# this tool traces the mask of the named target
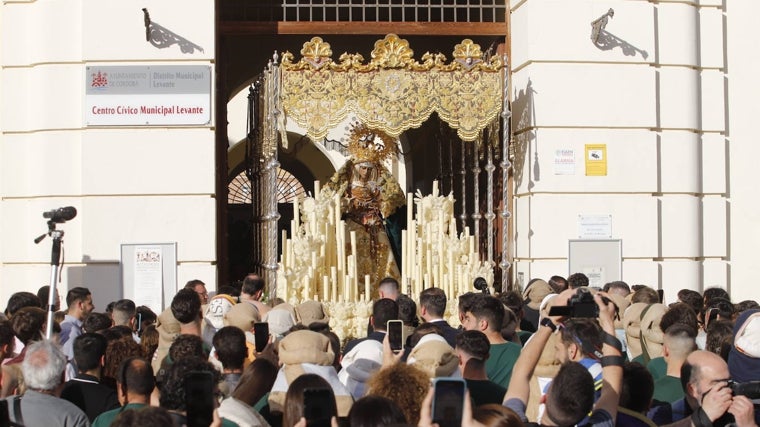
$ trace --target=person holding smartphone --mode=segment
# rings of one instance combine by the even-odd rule
[[[195,356],[181,358],[172,364],[160,385],[160,407],[168,410],[176,425],[185,425],[189,427],[202,426],[209,426],[214,420],[214,413],[221,395],[217,386],[220,376],[217,370],[207,361]],[[222,418],[221,426],[232,427],[237,425]]]
[[[571,426],[576,424],[581,420],[593,409],[588,421],[590,426],[601,427],[610,427],[614,426],[622,384],[624,359],[620,349],[620,343],[615,337],[614,321],[615,307],[612,302],[605,303],[602,299],[605,293],[599,292],[593,298],[599,308],[599,322],[604,334],[601,360],[603,384],[599,398],[594,405],[594,381],[586,369],[580,363],[568,361],[563,364],[546,393],[546,411],[541,421],[542,425]],[[514,410],[523,421],[527,422],[525,411],[530,392],[529,382],[543,348],[563,318],[556,316],[552,318],[546,317],[541,320],[539,329],[525,347],[516,362],[503,404],[508,408]],[[555,305],[566,305],[569,298],[577,292],[573,289],[569,289],[556,297]]]

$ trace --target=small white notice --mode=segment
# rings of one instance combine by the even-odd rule
[[[605,273],[605,267],[597,266],[595,267],[584,267],[582,272],[589,278],[589,287],[603,287],[606,282]]]
[[[575,157],[573,149],[555,149],[554,164],[554,175],[575,175]]]
[[[147,306],[157,313],[162,311],[163,268],[162,263],[163,254],[161,247],[144,246],[135,248],[134,269],[134,301],[136,305],[143,305]]]
[[[578,237],[581,239],[608,239],[612,238],[612,215],[578,215]]]

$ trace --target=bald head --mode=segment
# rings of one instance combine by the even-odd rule
[[[693,409],[698,406],[704,394],[714,387],[719,387],[725,384],[730,377],[727,363],[721,357],[714,353],[706,351],[698,350],[688,355],[681,369],[681,381],[688,400]]]

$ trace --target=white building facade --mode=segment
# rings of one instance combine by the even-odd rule
[[[663,288],[669,302],[680,288],[728,287],[734,300],[757,299],[755,243],[760,237],[752,160],[760,155],[753,133],[755,104],[760,92],[755,76],[760,70],[760,56],[756,55],[760,33],[752,18],[760,13],[760,3],[736,0],[667,1],[621,0],[613,1],[523,0],[510,3],[509,42],[514,117],[513,276],[524,280],[568,273],[568,240],[578,238],[579,218],[586,215],[609,215],[612,238],[622,240],[622,280]],[[177,243],[177,284],[199,277],[213,289],[217,284],[217,225],[217,123],[213,112],[207,125],[167,126],[87,126],[84,110],[87,66],[207,66],[216,72],[216,2],[193,0],[149,0],[140,5],[112,0],[7,0],[0,7],[2,50],[0,145],[0,302],[19,290],[35,291],[50,280],[50,240],[35,245],[32,240],[47,229],[41,213],[62,206],[76,206],[79,216],[59,228],[66,230],[61,289],[82,285],[92,289],[99,312],[107,302],[120,297],[120,245],[127,243]],[[153,21],[192,45],[188,50],[176,42],[160,47],[146,41],[142,7],[147,8]],[[587,177],[584,160],[586,143],[606,146],[607,175]],[[592,22],[611,9],[615,12],[595,43],[591,40]],[[575,155],[573,168],[557,169],[558,150]],[[217,76],[211,80],[211,105],[215,105]]]

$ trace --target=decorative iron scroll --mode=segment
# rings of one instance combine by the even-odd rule
[[[498,57],[485,58],[479,46],[467,38],[455,47],[452,62],[446,64],[446,56],[440,53],[424,53],[421,62],[416,61],[407,41],[389,33],[384,39],[376,41],[369,62],[365,64],[362,55],[344,53],[336,63],[331,58],[332,52],[329,44],[317,36],[305,43],[301,51],[302,58],[296,63],[291,52],[284,52],[281,64],[282,82],[281,101],[286,117],[306,129],[307,135],[314,141],[323,139],[329,130],[339,124],[351,113],[367,125],[397,137],[405,130],[418,127],[434,112],[456,132],[463,141],[475,141],[482,130],[501,113],[504,81],[500,73],[504,62]]]

